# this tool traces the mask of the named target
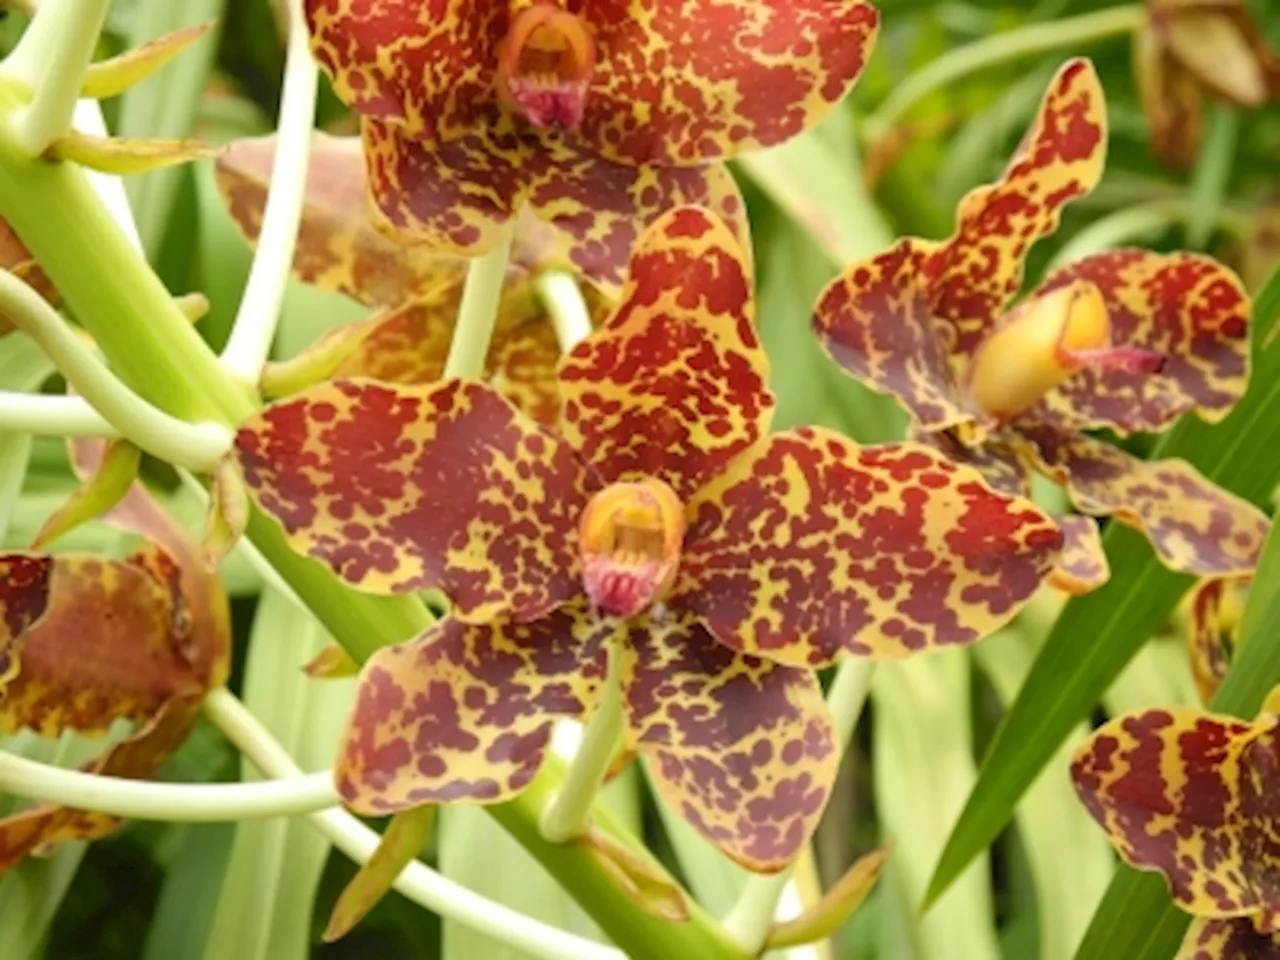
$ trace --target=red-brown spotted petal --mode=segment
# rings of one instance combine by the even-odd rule
[[[56,564],[52,557],[24,554],[0,554],[0,622],[8,646],[21,636],[47,612],[50,596],[50,581]],[[0,690],[11,675],[17,660],[0,652]]]
[[[1031,494],[1031,473],[1015,448],[998,436],[989,437],[973,445],[967,444],[959,431],[932,432],[913,424],[908,427],[906,439],[935,449],[948,459],[974,468],[992,488],[1010,496],[1030,498]]]
[[[1090,281],[1098,287],[1106,304],[1111,331],[1110,340],[1115,347],[1148,351],[1164,359],[1158,373],[1131,372],[1119,367],[1085,367],[1049,393],[1023,416],[1029,420],[1044,420],[1061,426],[1087,429],[1105,426],[1123,433],[1163,430],[1189,410],[1214,423],[1224,417],[1243,393],[1248,382],[1250,298],[1234,272],[1207,256],[1189,253],[1159,254],[1135,248],[1098,253],[1052,273],[1037,292],[1038,296],[1076,281]]]
[[[605,641],[614,628],[596,621],[581,597],[529,624],[504,621],[472,626],[447,618],[414,641],[378,651],[367,663],[360,678],[356,704],[341,743],[334,777],[345,804],[360,814],[383,814],[428,803],[494,803],[521,791],[537,771],[546,752],[551,726],[558,717],[583,717],[595,707],[606,670]]]
[[[689,496],[733,458],[767,433],[775,401],[767,387],[768,361],[754,330],[750,270],[738,245],[726,227],[703,209],[685,208],[666,215],[645,233],[631,260],[630,274],[617,311],[595,332],[562,360],[559,380],[563,402],[562,433],[601,474],[605,482],[653,477],[666,481],[682,499]]]
[[[490,384],[531,418],[548,427],[555,428],[560,421],[561,405],[558,381],[558,368],[561,357],[561,347],[555,330],[545,315],[512,329],[496,332],[491,346],[488,364]]]
[[[1174,960],[1280,960],[1280,936],[1260,934],[1247,916],[1227,919],[1212,919],[1196,918],[1191,924]]]
[[[587,498],[589,476],[566,443],[526,418],[490,387],[457,379],[424,386],[389,386],[370,381],[342,380],[318,386],[252,416],[240,429],[236,444],[248,487],[262,509],[280,521],[293,548],[322,561],[353,585],[371,592],[407,592],[435,586],[447,592],[460,619],[477,623],[503,615],[530,621],[579,591],[575,528]]]
[[[0,688],[0,729],[9,732],[28,727],[44,737],[56,737],[66,730],[101,735],[116,719],[145,720],[154,716],[167,701],[203,687],[183,645],[191,625],[170,584],[154,575],[152,566],[168,556],[154,547],[133,563],[90,556],[68,555],[51,558],[44,613],[20,632],[0,636],[0,662],[8,663],[8,679]],[[12,569],[12,557],[4,557],[6,568]]]
[[[1200,581],[1184,599],[1187,615],[1186,634],[1190,667],[1202,702],[1208,704],[1227,675],[1236,647],[1239,625],[1247,592],[1247,581],[1243,579],[1212,578]]]
[[[827,664],[844,652],[876,658],[899,658],[937,647],[973,642],[1007,622],[1045,580],[1056,561],[1062,537],[1053,520],[1028,501],[994,492],[972,468],[955,464],[927,448],[906,443],[862,448],[840,435],[818,428],[803,428],[777,435],[743,457],[687,503],[689,521],[680,573],[669,604],[698,615],[718,640],[733,648],[795,666]]]
[[[199,712],[203,694],[197,691],[169,700],[152,719],[140,729],[111,747],[101,756],[85,765],[85,771],[113,777],[143,779],[155,773],[164,761],[176,751],[188,734]],[[121,819],[108,815],[47,804],[40,804],[0,820],[0,875],[29,855],[47,853],[60,844],[73,841],[90,841],[110,834],[121,824]]]
[[[938,246],[915,238],[903,238],[885,252],[847,267],[820,295],[811,324],[823,348],[844,370],[874,389],[895,396],[925,430],[940,430],[973,417],[957,385],[942,323],[934,319],[928,301],[929,286],[924,267]]]
[[[1137,30],[1134,37],[1133,64],[1136,89],[1149,126],[1149,133],[1152,149],[1162,162],[1177,169],[1188,169],[1196,159],[1203,133],[1204,119],[1203,95],[1193,75],[1178,65],[1168,53],[1156,30],[1149,24]]]
[[[959,205],[955,234],[940,248],[931,267],[930,305],[946,333],[948,347],[954,353],[969,355],[975,350],[1022,282],[1026,254],[1033,242],[1056,231],[1062,207],[1092,190],[1102,175],[1106,146],[1106,118],[1104,92],[1090,60],[1074,59],[1064,65],[1050,84],[1031,128],[999,181],[970,192]]]
[[[814,675],[737,653],[716,642],[691,616],[672,613],[663,619],[645,617],[631,625],[622,656],[624,701],[633,741],[650,762],[655,785],[683,818],[734,860],[754,871],[773,872],[790,862],[811,836],[830,794],[839,760],[832,724]]]
[[[860,0],[654,0],[643,4],[614,1],[579,4],[594,33],[599,57],[578,135],[604,156],[630,164],[686,165],[721,159],[788,140],[819,122],[853,86],[871,50],[879,23],[876,9]]]
[[[1057,590],[1077,596],[1089,593],[1103,586],[1110,578],[1109,562],[1102,545],[1101,534],[1097,521],[1091,517],[1075,515],[1057,517],[1058,525],[1063,534],[1063,547],[1057,564],[1047,583]]]
[[[1159,871],[1168,879],[1175,903],[1195,915],[1213,917],[1246,916],[1280,900],[1280,845],[1276,841],[1273,799],[1280,760],[1280,741],[1274,717],[1252,724],[1230,717],[1177,708],[1151,710],[1118,717],[1097,730],[1075,755],[1070,771],[1078,794],[1124,860],[1139,869]]]
[[[1066,433],[1045,427],[1023,430],[1027,452],[1035,459],[1037,468],[1067,489],[1078,510],[1096,516],[1111,516],[1145,534],[1160,558],[1171,569],[1201,577],[1238,576],[1253,572],[1270,524],[1262,511],[1212,483],[1182,459],[1143,461],[1087,435]]]

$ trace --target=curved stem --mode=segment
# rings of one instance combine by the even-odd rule
[[[560,789],[544,810],[540,824],[541,833],[551,843],[564,843],[583,835],[590,821],[592,806],[615,755],[625,728],[625,721],[621,703],[620,656],[616,646],[609,649],[609,666],[601,701],[585,727],[581,741]]]
[[[68,132],[84,78],[107,13],[108,0],[44,0],[18,46],[4,66],[6,72],[27,84],[33,91],[33,101],[15,117],[16,138],[22,150],[30,157],[39,156],[53,142]]]
[[[173,464],[202,472],[211,468],[230,449],[232,432],[220,423],[191,424],[168,415],[145,401],[124,386],[32,288],[11,274],[0,272],[0,311],[28,334],[50,358],[69,383],[105,420],[142,449]]]
[[[535,281],[535,288],[553,323],[562,351],[567,353],[592,332],[592,320],[588,306],[576,278],[570,273],[559,270],[548,270],[538,275]]]
[[[73,396],[18,393],[5,391],[0,393],[0,432],[15,432],[64,437],[97,437],[106,438],[118,436],[119,432],[81,397]]]
[[[746,881],[738,900],[725,918],[724,925],[732,937],[753,957],[763,948],[767,934],[774,921],[780,900],[793,871],[790,867],[777,874],[751,877]],[[827,703],[833,722],[836,740],[842,751],[846,748],[867,697],[875,665],[874,661],[847,657],[838,667],[827,697]]]
[[[307,32],[299,0],[289,0],[289,32],[275,156],[258,245],[231,334],[219,360],[232,375],[256,387],[274,340],[296,246],[305,197],[318,85],[318,72],[307,46]]]
[[[465,924],[495,940],[542,960],[624,960],[622,952],[550,927],[477,894],[436,873],[416,859],[400,873],[393,886],[405,896],[427,908]],[[205,703],[205,713],[224,733],[267,777],[296,777],[298,767],[273,737],[231,693],[222,688],[211,693]],[[340,809],[311,814],[310,821],[336,846],[358,863],[367,863],[379,845],[380,836]]]
[[[919,101],[970,73],[992,66],[1051,50],[1077,47],[1082,44],[1136,31],[1144,22],[1147,13],[1140,4],[1105,9],[1073,18],[1034,24],[994,35],[956,49],[934,60],[926,67],[908,76],[865,122],[865,133],[874,141],[885,135],[901,116]]]
[[[507,227],[502,238],[491,251],[471,261],[464,285],[457,322],[443,374],[445,378],[461,377],[474,379],[482,376],[490,343],[500,307],[515,229],[513,220]]]
[[[175,784],[109,777],[56,767],[0,752],[0,792],[70,807],[122,817],[173,822],[207,822],[261,819],[302,814],[336,806],[340,802],[329,772],[259,783],[213,784]]]

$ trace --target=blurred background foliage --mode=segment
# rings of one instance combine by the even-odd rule
[[[969,45],[1055,26],[1111,7],[1099,1],[879,0],[884,27],[868,72],[842,110],[781,164],[784,172],[763,191],[754,170],[740,170],[754,224],[762,325],[780,399],[780,426],[817,421],[870,441],[900,437],[903,419],[893,404],[858,387],[821,355],[807,329],[810,305],[840,264],[805,231],[815,213],[835,226],[839,249],[872,253],[886,235],[946,236],[963,192],[996,176],[1012,151],[1053,71],[1070,55],[1090,55],[1104,79],[1110,114],[1110,159],[1102,187],[1067,211],[1061,231],[1032,250],[1029,283],[1057,258],[1120,243],[1209,251],[1237,268],[1256,292],[1280,259],[1280,105],[1246,111],[1210,103],[1199,151],[1188,170],[1172,170],[1155,158],[1135,88],[1131,34],[1119,33],[988,64],[933,90],[886,126],[881,111],[909,77]],[[893,836],[899,844],[888,875],[833,945],[829,957],[887,960],[1071,957],[1115,869],[1109,848],[1072,797],[1061,750],[1017,806],[1017,819],[931,913],[921,917],[918,904],[990,741],[1059,612],[1047,601],[974,650],[882,670],[816,844],[816,873],[829,883],[857,856]],[[109,839],[25,864],[0,880],[0,958],[63,960],[287,960],[291,958],[514,957],[392,894],[346,940],[323,946],[319,936],[333,901],[355,868],[301,821],[238,825],[130,824]],[[112,131],[133,136],[196,136],[219,143],[272,130],[283,62],[282,10],[268,0],[115,0],[100,54],[104,57],[181,26],[217,18],[220,26],[160,74],[104,107]],[[327,766],[350,693],[349,682],[308,683],[298,669],[326,640],[313,622],[234,555],[223,570],[234,596],[237,660],[232,685],[305,768]],[[129,190],[149,256],[172,291],[204,291],[213,307],[198,329],[217,347],[228,336],[251,257],[222,207],[208,162],[131,179]],[[487,894],[568,929],[590,932],[586,918],[493,823],[466,810],[451,811],[427,860]],[[1148,590],[1156,633],[1098,701],[1096,715],[1147,705],[1196,702],[1175,613],[1178,580],[1151,585],[1123,567],[1144,561],[1117,536],[1108,538],[1121,587],[1096,601],[1111,608]],[[0,435],[0,526],[6,547],[20,548],[74,487],[60,443]],[[715,912],[728,908],[737,878],[721,861],[682,838],[637,777],[614,786],[611,801]],[[363,311],[349,301],[293,285],[276,350],[285,357]],[[216,730],[202,726],[164,771],[173,780],[216,780],[240,777],[240,759]],[[59,385],[39,356],[10,343],[0,357],[0,386]],[[45,761],[74,764],[96,747],[73,738],[51,744],[23,734],[3,747]],[[1236,443],[1232,477],[1255,472],[1264,495],[1274,487],[1274,450]],[[62,542],[61,549],[114,549],[117,534],[91,523]],[[152,479],[170,489],[173,511],[196,527],[201,505],[152,464]],[[354,121],[326,89],[316,123],[330,132],[355,133]],[[1249,5],[1274,45],[1280,45],[1280,3]],[[0,25],[0,49],[10,49],[26,20],[15,10]],[[1139,437],[1129,447],[1146,452],[1153,439]],[[1062,750],[1084,735],[1080,722]]]

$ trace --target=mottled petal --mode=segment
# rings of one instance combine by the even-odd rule
[[[1047,583],[1054,588],[1072,595],[1084,595],[1103,586],[1110,578],[1109,562],[1102,545],[1101,534],[1097,521],[1091,517],[1075,515],[1057,517],[1058,525],[1063,534],[1063,546],[1058,562]]]
[[[359,814],[383,814],[428,803],[492,803],[519,793],[535,775],[545,755],[553,722],[560,717],[580,718],[594,710],[605,673],[605,641],[614,627],[596,622],[581,597],[534,622],[521,624],[506,621],[470,626],[450,617],[411,642],[381,649],[367,662],[359,681],[356,704],[341,742],[334,778],[345,803]]]
[[[1251,919],[1244,917],[1225,919],[1194,919],[1174,960],[1280,960],[1280,937],[1258,933]]]
[[[1158,373],[1131,372],[1119,367],[1085,367],[1045,396],[1039,405],[1027,411],[1024,418],[1080,429],[1107,427],[1125,434],[1136,431],[1163,431],[1185,412],[1196,410],[1205,420],[1220,421],[1244,392],[1248,379],[1250,298],[1234,272],[1207,256],[1189,253],[1160,254],[1136,249],[1104,251],[1053,272],[1036,292],[1036,297],[1081,280],[1095,284],[1105,300],[1111,330],[1110,339],[1114,347],[1150,351],[1164,358]]]
[[[1091,61],[1077,58],[1064,65],[1050,84],[1031,127],[999,182],[972,190],[960,203],[955,234],[939,249],[931,265],[930,306],[941,321],[951,353],[971,354],[1021,285],[1027,252],[1035,241],[1056,231],[1062,207],[1092,190],[1102,175],[1106,146],[1106,112],[1104,94]]]
[[[1010,496],[1030,498],[1031,494],[1031,473],[1014,446],[998,436],[987,437],[977,444],[967,444],[960,431],[935,432],[926,430],[913,423],[908,426],[907,440],[926,445],[940,452],[948,459],[974,468],[992,488]]]
[[[751,281],[744,255],[727,229],[704,210],[687,208],[667,214],[645,234],[632,257],[629,277],[618,308],[603,327],[565,356],[560,368],[560,390],[564,405],[561,431],[608,481],[656,477],[667,483],[684,499],[767,432],[775,401],[767,387],[768,361],[754,330]]]
[[[1174,902],[1198,916],[1219,917],[1245,916],[1280,901],[1280,847],[1276,840],[1277,815],[1274,804],[1280,761],[1280,741],[1274,716],[1253,724],[1234,718],[1184,709],[1155,709],[1116,718],[1097,730],[1074,757],[1070,771],[1079,796],[1124,860],[1139,869],[1159,871],[1168,879]]]
[[[101,756],[85,765],[85,771],[113,777],[143,779],[153,775],[185,740],[198,715],[203,695],[198,691],[168,701],[154,717],[140,729],[111,747]],[[40,804],[0,820],[0,875],[29,855],[47,853],[60,844],[73,841],[89,841],[108,835],[120,826],[121,820],[110,815],[47,804]]]
[[[561,410],[558,382],[558,368],[561,356],[561,350],[555,329],[544,315],[513,329],[497,332],[491,345],[488,366],[491,385],[506,397],[528,416],[540,423],[553,428],[559,423]]]
[[[1202,702],[1208,704],[1225,678],[1236,650],[1239,625],[1247,592],[1247,579],[1210,578],[1198,582],[1184,600],[1187,617],[1187,642],[1190,667]]]
[[[46,613],[50,597],[50,582],[56,563],[51,557],[22,554],[0,555],[0,619],[9,642],[22,635]],[[14,666],[14,658],[0,654],[0,685],[8,679]]]
[[[1206,577],[1249,574],[1256,566],[1270,523],[1260,510],[1207,480],[1194,467],[1180,459],[1144,461],[1087,435],[1066,433],[1047,428],[1024,429],[1028,454],[1034,458],[1038,469],[1066,488],[1078,510],[1096,516],[1112,516],[1145,534],[1163,563],[1175,571]]]
[[[599,58],[578,136],[593,149],[612,159],[631,164],[686,165],[721,159],[788,140],[818,123],[853,86],[871,50],[878,27],[877,10],[860,0],[653,0],[640,4],[624,0],[578,4],[594,30]]]
[[[576,525],[588,493],[589,476],[566,443],[530,421],[493,390],[479,383],[451,380],[430,385],[393,387],[369,381],[345,380],[324,384],[254,415],[239,429],[237,449],[249,489],[263,510],[279,520],[292,547],[325,563],[353,585],[371,592],[408,592],[434,586],[447,592],[460,619],[479,623],[503,614],[529,621],[574,595],[579,588],[575,554]]]
[[[905,237],[885,252],[847,267],[819,296],[812,323],[814,332],[827,353],[846,371],[875,390],[895,396],[923,428],[937,431],[972,418],[976,411],[969,408],[958,387],[948,352],[944,324],[934,319],[928,303],[928,281],[923,268],[936,249],[935,243]]]
[[[1149,126],[1149,136],[1153,150],[1162,162],[1177,169],[1189,169],[1198,155],[1204,124],[1203,96],[1193,76],[1170,57],[1155,27],[1148,23],[1136,32],[1134,38],[1133,63],[1136,87],[1141,105]]]
[[[818,428],[804,428],[777,435],[740,459],[688,503],[689,524],[679,577],[669,604],[698,615],[722,644],[795,666],[827,664],[843,652],[878,658],[899,658],[936,647],[973,642],[1007,622],[1045,580],[1055,564],[1062,537],[1053,520],[1028,501],[993,492],[972,468],[955,464],[927,448],[906,444],[861,448],[840,435]]]
[[[791,861],[809,839],[827,802],[839,762],[832,724],[815,677],[807,671],[789,668],[731,651],[714,640],[692,617],[673,613],[664,618],[646,618],[633,622],[623,649],[622,677],[625,705],[634,744],[648,758],[655,785],[681,816],[735,861],[756,872],[778,871]]]

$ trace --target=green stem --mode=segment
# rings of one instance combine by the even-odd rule
[[[470,262],[463,290],[456,327],[444,369],[444,378],[457,377],[475,379],[482,377],[492,335],[498,316],[514,235],[514,219],[493,249]]]
[[[219,422],[191,424],[170,416],[143,400],[119,382],[53,309],[30,286],[11,274],[0,272],[0,314],[8,317],[33,339],[53,362],[69,383],[109,424],[144,450],[170,462],[200,472],[208,471],[231,447],[231,432]]]
[[[297,243],[305,198],[319,75],[308,48],[307,31],[298,1],[289,2],[290,28],[280,109],[276,151],[258,244],[239,309],[221,361],[230,373],[252,386],[256,386],[268,357],[281,312],[285,291]]]
[[[173,822],[216,822],[294,816],[337,806],[340,802],[329,771],[303,777],[299,772],[286,779],[262,783],[171,784],[103,776],[49,765],[0,751],[0,793],[126,818]]]
[[[553,323],[562,351],[567,353],[592,332],[592,320],[589,309],[577,280],[571,273],[559,270],[549,270],[539,274],[535,281],[535,288]]]
[[[792,874],[793,867],[788,867],[779,873],[765,876],[755,875],[747,880],[737,902],[724,920],[725,928],[749,954],[755,955],[763,948],[769,930],[774,922],[780,900]],[[874,661],[847,657],[838,667],[827,697],[827,703],[832,719],[838,744],[843,752],[849,742],[868,694],[875,665]]]
[[[115,437],[120,433],[81,397],[6,392],[0,392],[0,432],[15,432],[64,437]]]
[[[414,859],[401,873],[393,885],[400,893],[431,910],[473,927],[499,942],[543,960],[622,960],[621,952],[550,927],[461,887]],[[271,734],[232,694],[222,688],[210,694],[205,703],[205,714],[266,777],[289,778],[301,775],[297,765]],[[310,820],[327,838],[359,864],[367,863],[377,849],[381,838],[344,811],[330,810],[312,814]]]
[[[615,646],[609,650],[609,666],[601,701],[587,724],[580,744],[559,791],[543,813],[540,826],[543,837],[553,843],[566,843],[582,835],[591,821],[593,804],[616,753],[625,728],[621,699],[620,656]]]
[[[17,142],[28,157],[37,157],[51,144],[70,130],[72,115],[107,12],[108,0],[46,0],[40,6],[32,23],[4,68],[4,72],[18,79],[34,91],[34,100],[15,117]]]
[[[872,141],[882,138],[911,107],[929,95],[976,71],[1041,53],[1064,48],[1074,49],[1084,44],[1134,32],[1142,26],[1147,15],[1143,6],[1135,4],[1106,9],[1072,18],[1034,24],[994,35],[953,50],[929,63],[926,67],[908,76],[865,122],[865,132]]]

